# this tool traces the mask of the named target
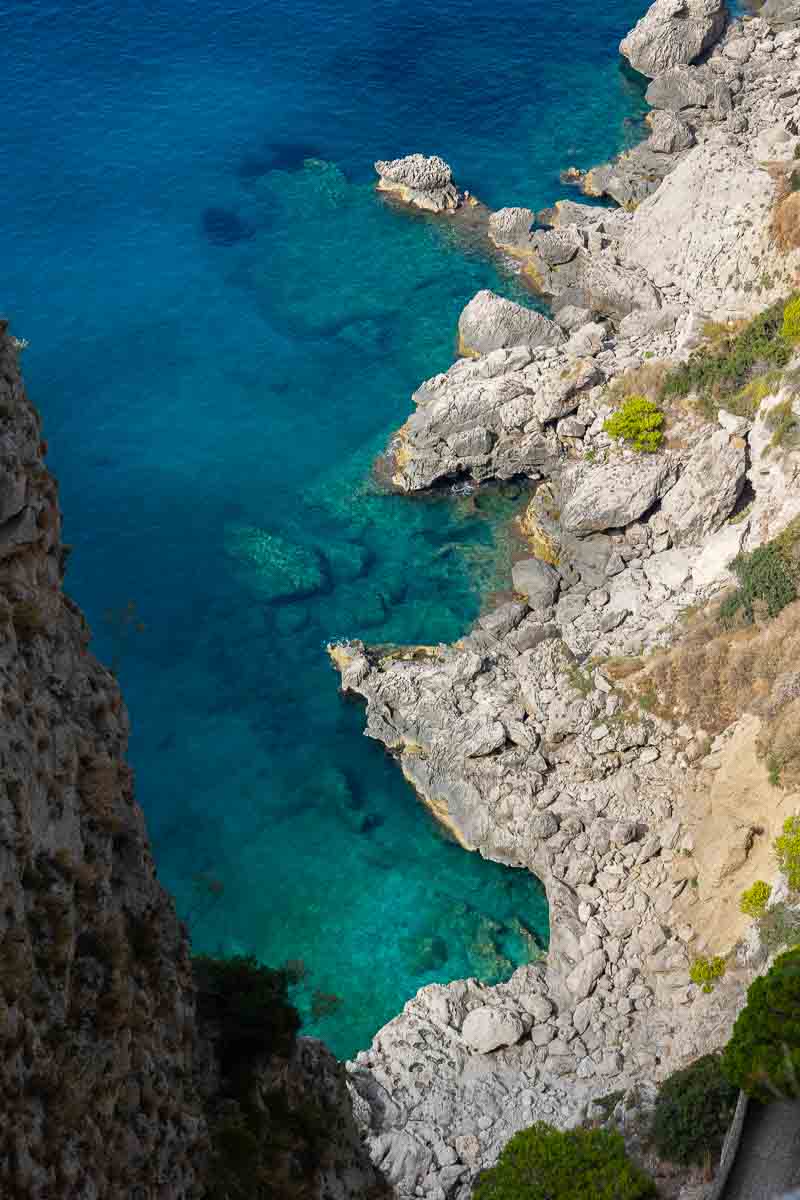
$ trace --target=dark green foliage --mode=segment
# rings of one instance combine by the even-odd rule
[[[210,1024],[219,1033],[218,1052],[223,1075],[232,1075],[241,1067],[250,1067],[254,1056],[269,1054],[286,1055],[290,1053],[300,1022],[297,1012],[287,999],[287,973],[262,966],[253,956],[238,956],[227,959],[199,956],[193,960],[195,978],[198,988],[197,1006],[199,1019]]]
[[[720,607],[719,614],[723,624],[730,625],[740,612],[748,623],[754,620],[754,604],[759,601],[766,606],[767,616],[774,617],[797,598],[794,566],[776,543],[772,542],[758,548],[750,553],[739,554],[730,565],[740,582],[740,587],[727,596]]]
[[[775,1099],[800,1097],[800,946],[783,954],[777,959],[766,975],[756,979],[750,987],[746,1006],[737,1019],[730,1039],[722,1057],[722,1068],[729,1080],[756,1100],[766,1104]]]
[[[681,1165],[703,1164],[709,1155],[714,1159],[718,1157],[737,1102],[738,1090],[722,1073],[720,1056],[712,1053],[699,1059],[685,1069],[674,1072],[661,1084],[653,1116],[652,1134],[659,1157]]]
[[[504,1148],[496,1166],[482,1173],[473,1192],[474,1200],[587,1200],[643,1200],[657,1195],[653,1181],[628,1159],[623,1140],[619,1134],[600,1129],[578,1129],[562,1132],[541,1122],[515,1135]]]
[[[726,402],[737,394],[757,375],[786,366],[792,355],[792,346],[782,335],[785,301],[778,301],[756,317],[741,331],[719,341],[709,347],[702,347],[693,353],[687,363],[679,365],[665,378],[662,395],[683,397],[692,392]]]

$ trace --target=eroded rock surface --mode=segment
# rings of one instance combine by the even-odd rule
[[[620,44],[620,51],[637,71],[652,78],[667,69],[693,62],[719,38],[727,22],[727,10],[724,0],[655,0],[647,12]]]
[[[494,350],[524,347],[531,349],[542,346],[556,346],[563,341],[563,333],[559,327],[541,313],[510,301],[488,290],[482,290],[476,294],[463,310],[459,318],[458,329],[461,352],[470,355],[486,354]]]
[[[438,156],[427,157],[417,153],[399,159],[386,161],[380,160],[374,164],[378,177],[377,190],[393,193],[406,203],[424,210],[438,213],[455,210],[459,203],[459,195],[453,180],[451,167]]]

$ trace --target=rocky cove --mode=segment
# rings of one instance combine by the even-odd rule
[[[773,881],[773,905],[788,899],[769,847],[783,820],[800,806],[795,786],[771,787],[761,745],[769,705],[719,724],[664,712],[664,675],[682,615],[703,609],[732,584],[731,560],[779,538],[800,514],[797,447],[775,442],[776,414],[796,415],[795,356],[763,382],[753,414],[668,402],[665,446],[650,456],[618,444],[603,427],[627,389],[649,387],[660,363],[680,364],[709,342],[709,323],[745,322],[796,289],[800,259],[793,174],[800,122],[800,27],[791,6],[728,25],[719,5],[658,2],[622,45],[635,67],[651,75],[652,133],[641,149],[578,180],[591,196],[601,191],[622,205],[614,210],[564,200],[542,214],[514,207],[486,215],[489,237],[549,301],[553,319],[483,290],[465,307],[457,331],[462,358],[416,390],[414,413],[392,439],[382,464],[399,493],[421,492],[434,485],[526,477],[541,484],[518,520],[535,553],[513,566],[513,594],[452,645],[374,646],[351,640],[330,647],[344,690],[367,701],[367,733],[389,750],[420,797],[468,850],[536,875],[547,888],[551,934],[549,955],[493,988],[470,979],[423,988],[344,1070],[312,1039],[265,1065],[260,1089],[323,1105],[327,1136],[300,1194],[334,1197],[393,1194],[463,1200],[514,1132],[541,1118],[561,1128],[595,1116],[605,1096],[632,1144],[659,1078],[726,1040],[748,985],[770,958],[756,927],[737,907],[740,892],[761,876]],[[209,1194],[209,1125],[225,1105],[215,1029],[199,1019],[186,935],[157,879],[125,752],[129,724],[115,678],[89,654],[86,622],[60,589],[66,554],[38,416],[21,389],[18,342],[2,329],[4,684],[4,782],[2,816],[4,1110],[9,1113],[0,1176],[9,1195],[190,1197]],[[415,157],[377,164],[381,189],[449,220],[464,202],[446,162]],[[709,992],[689,979],[693,960],[730,954],[727,972]],[[790,625],[785,668],[772,683],[776,706],[797,697]],[[692,1177],[682,1194],[700,1197],[706,1184]]]
[[[445,482],[528,477],[544,481],[519,521],[536,555],[513,567],[514,598],[488,612],[456,644],[391,648],[352,642],[329,647],[344,689],[367,700],[367,734],[385,744],[418,794],[467,850],[535,872],[547,888],[552,933],[547,959],[491,989],[469,981],[423,989],[348,1067],[355,1112],[371,1153],[401,1197],[468,1198],[478,1171],[493,1164],[512,1134],[541,1118],[563,1127],[587,1119],[596,1101],[613,1090],[623,1128],[647,1113],[658,1079],[727,1040],[748,985],[769,956],[736,900],[761,870],[776,879],[775,901],[786,893],[764,847],[798,806],[797,790],[774,794],[758,761],[759,717],[746,712],[714,731],[656,714],[657,682],[632,699],[618,667],[675,643],[681,616],[701,609],[732,584],[731,561],[779,536],[800,514],[797,449],[775,450],[773,408],[800,406],[790,376],[770,376],[752,418],[716,405],[713,418],[680,404],[669,410],[666,448],[652,455],[618,447],[605,429],[614,399],[645,388],[661,363],[683,363],[709,339],[709,323],[745,322],[798,285],[800,231],[793,172],[800,145],[799,15],[788,6],[730,24],[719,6],[658,1],[620,47],[637,69],[650,76],[650,138],[614,163],[573,177],[589,195],[610,195],[621,207],[607,210],[563,199],[550,210],[502,209],[488,216],[488,237],[552,304],[554,320],[483,291],[463,310],[457,331],[461,360],[417,389],[413,413],[389,444],[383,469],[397,489],[411,493]],[[459,202],[451,171],[441,159],[414,158],[376,165],[382,187],[409,204],[448,214]],[[705,990],[689,980],[692,961],[719,954],[733,955],[722,985]],[[706,1194],[696,1179],[680,1195]]]

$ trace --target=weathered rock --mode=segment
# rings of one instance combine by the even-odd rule
[[[690,127],[672,112],[655,110],[651,115],[649,121],[651,131],[648,140],[649,147],[655,152],[665,154],[673,154],[691,147],[695,140],[694,135]]]
[[[532,210],[522,207],[509,207],[494,212],[490,215],[488,230],[490,239],[497,247],[513,251],[528,247],[530,240],[530,230],[535,218],[535,214]]]
[[[706,437],[694,451],[679,480],[666,497],[662,505],[661,516],[676,546],[698,545],[706,536],[719,528],[732,511],[744,485],[746,468],[746,444],[743,438],[729,435],[723,428]]]
[[[605,969],[607,957],[603,949],[598,948],[586,955],[569,973],[566,977],[566,986],[577,1002],[587,997],[593,989],[596,982]]]
[[[536,310],[525,308],[486,289],[476,294],[461,313],[459,320],[459,339],[462,353],[473,354],[485,354],[494,350],[518,347],[558,346],[564,339],[563,331],[555,324]]]
[[[479,1053],[485,1054],[502,1046],[510,1046],[516,1044],[525,1033],[525,1026],[519,1015],[511,1010],[501,1008],[484,1006],[473,1010],[468,1014],[462,1027],[462,1037],[469,1047]]]
[[[711,101],[711,88],[706,70],[684,66],[671,68],[657,75],[647,88],[646,100],[655,110],[668,110],[676,114],[685,109],[705,108]]]
[[[458,207],[459,197],[452,178],[452,171],[449,165],[438,156],[426,157],[418,153],[394,160],[375,162],[375,169],[379,177],[377,190],[393,193],[405,202],[417,208],[435,212],[452,211]]]
[[[560,579],[557,571],[544,562],[536,558],[531,558],[516,562],[512,569],[512,578],[515,591],[526,596],[532,609],[546,609],[553,605],[559,589]]]
[[[561,525],[567,532],[580,535],[626,526],[648,511],[658,499],[664,496],[674,484],[678,466],[668,455],[641,455],[629,458],[612,459],[608,463],[592,466],[577,464],[564,470],[560,483],[561,499]]]
[[[727,23],[727,11],[724,0],[655,0],[647,12],[620,44],[620,51],[637,71],[651,78],[670,68],[690,64],[719,38]]]

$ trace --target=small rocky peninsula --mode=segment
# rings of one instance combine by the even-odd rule
[[[703,404],[702,362],[722,360],[722,343],[740,353],[737,333],[781,315],[800,278],[800,22],[791,5],[768,5],[761,16],[732,22],[718,0],[657,0],[619,49],[650,80],[647,141],[608,165],[570,176],[586,193],[618,202],[607,209],[563,199],[544,212],[509,207],[488,216],[489,240],[550,304],[553,319],[483,291],[464,308],[458,327],[459,360],[414,392],[414,411],[387,447],[380,473],[400,492],[524,477],[541,482],[518,524],[534,555],[516,563],[507,598],[453,646],[371,647],[355,640],[329,647],[344,690],[367,701],[367,734],[384,744],[422,800],[466,849],[536,874],[546,886],[552,920],[549,955],[493,989],[471,980],[424,988],[348,1067],[355,1112],[374,1159],[401,1197],[468,1200],[479,1171],[493,1164],[512,1134],[541,1119],[562,1128],[597,1118],[608,1093],[622,1132],[644,1127],[659,1079],[726,1042],[749,985],[771,957],[738,897],[759,878],[771,881],[771,907],[793,902],[770,847],[786,820],[800,809],[796,775],[770,782],[764,755],[771,725],[798,692],[792,620],[762,636],[784,647],[773,672],[764,667],[762,694],[721,695],[720,660],[736,674],[736,655],[702,623],[735,582],[731,562],[797,535],[800,512],[800,444],[775,432],[784,416],[792,430],[800,419],[800,349],[782,346],[780,371],[762,362],[742,378],[748,403],[712,388]],[[609,433],[608,422],[625,398],[661,397],[667,437],[656,453],[645,453]],[[705,1196],[713,1185],[695,1178],[662,1183],[665,1195]],[[714,986],[700,986],[693,964],[720,958],[728,967]],[[420,179],[416,156],[391,164],[393,180]]]

